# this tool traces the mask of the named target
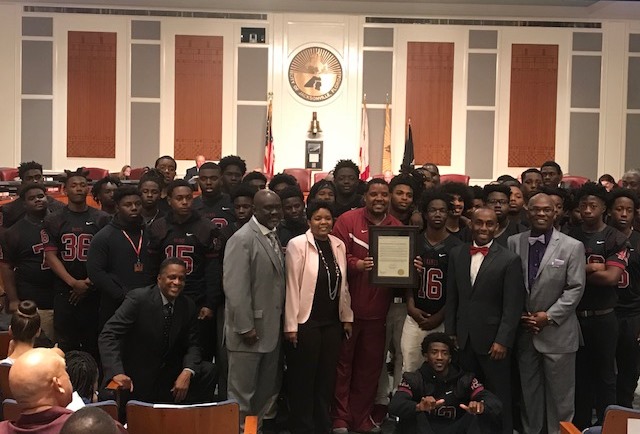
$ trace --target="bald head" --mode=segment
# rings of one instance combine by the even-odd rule
[[[65,368],[65,362],[62,352],[58,349],[35,348],[27,352],[16,360],[9,373],[9,384],[15,399],[24,408],[23,412],[28,412],[32,409],[55,406],[66,407],[71,401],[72,388],[70,380]]]
[[[204,156],[202,155],[197,155],[195,159],[196,167],[199,168],[204,164],[206,160]]]
[[[104,410],[94,407],[83,407],[70,416],[62,428],[59,434],[83,434],[87,433],[98,434],[117,434],[119,431],[114,421]]]
[[[254,214],[259,223],[270,229],[274,229],[280,222],[282,218],[282,206],[280,197],[274,192],[270,190],[260,190],[254,195],[254,204],[253,202]]]
[[[536,234],[545,233],[553,227],[556,216],[556,207],[554,202],[550,195],[543,193],[538,193],[530,198],[527,209],[529,214],[529,218],[532,232]]]

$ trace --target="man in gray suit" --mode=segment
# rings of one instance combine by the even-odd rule
[[[225,316],[225,336],[228,353],[228,397],[239,402],[242,426],[246,415],[257,415],[261,424],[270,398],[277,393],[281,329],[285,289],[284,259],[275,230],[282,217],[281,201],[277,194],[268,190],[262,190],[255,194],[252,219],[235,233],[226,244],[223,267],[223,285],[226,299]]]
[[[575,372],[575,358],[580,339],[580,329],[575,311],[584,291],[586,277],[584,255],[584,247],[582,243],[554,229],[555,206],[551,197],[543,193],[538,193],[529,200],[528,211],[532,230],[508,237],[509,249],[520,255],[527,294],[516,343],[517,355],[523,395],[522,423],[526,434],[559,433],[559,421],[572,421],[574,412]]]

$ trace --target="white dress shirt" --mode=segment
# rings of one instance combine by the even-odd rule
[[[471,258],[470,269],[470,273],[471,285],[473,286],[475,282],[478,272],[484,260],[485,256],[481,253],[475,253]],[[490,248],[493,242],[493,240],[483,246],[478,246],[474,241],[473,244],[474,247],[485,247]]]

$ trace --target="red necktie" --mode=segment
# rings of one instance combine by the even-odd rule
[[[488,254],[489,250],[489,248],[485,246],[481,247],[470,246],[470,255],[472,256],[478,253],[480,253],[484,256],[486,256]]]

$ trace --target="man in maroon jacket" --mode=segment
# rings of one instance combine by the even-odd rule
[[[353,333],[351,338],[343,341],[337,371],[335,398],[333,413],[333,432],[346,434],[348,430],[360,432],[379,432],[380,428],[375,424],[371,418],[379,378],[381,370],[385,343],[385,321],[392,298],[392,289],[377,287],[369,283],[369,271],[374,267],[373,259],[369,253],[369,226],[377,225],[392,226],[402,226],[401,222],[388,214],[390,195],[388,184],[382,179],[372,179],[367,185],[367,189],[364,199],[366,207],[348,211],[341,215],[334,227],[333,234],[343,240],[346,246],[348,269],[348,281],[352,299],[351,306],[354,313]]]
[[[37,348],[29,351],[16,360],[10,371],[9,378],[9,384],[16,400],[21,409],[21,416],[15,421],[6,421],[0,422],[0,434],[17,434],[21,433],[46,434],[58,434],[65,422],[74,412],[65,408],[72,400],[72,384],[65,368],[65,362],[62,351],[57,348],[51,349]],[[126,433],[122,425],[118,424],[119,433]]]

